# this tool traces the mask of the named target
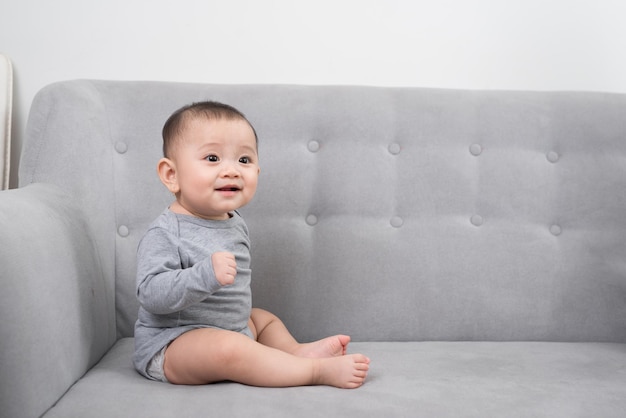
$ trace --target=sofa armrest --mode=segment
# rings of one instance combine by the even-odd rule
[[[94,241],[90,236],[87,219],[73,198],[54,186],[42,184],[34,184],[21,189],[0,192],[0,304],[0,364],[1,368],[0,403],[3,416],[24,417],[40,416],[60,398],[67,389],[101,358],[115,340],[115,322],[114,303],[104,277]]]

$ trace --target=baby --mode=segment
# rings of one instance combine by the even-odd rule
[[[139,316],[135,328],[135,367],[146,378],[177,384],[204,384],[228,380],[256,386],[279,387],[323,384],[344,388],[356,388],[364,384],[371,360],[361,354],[346,354],[350,336],[338,335],[309,343],[298,343],[279,318],[269,312],[251,306],[250,244],[247,227],[237,210],[250,202],[255,193],[260,171],[255,130],[243,114],[233,107],[215,102],[200,102],[178,109],[166,122],[163,129],[163,157],[156,167],[161,181],[177,198],[152,224],[138,246],[137,295],[140,303]]]

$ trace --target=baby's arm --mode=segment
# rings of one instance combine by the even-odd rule
[[[209,257],[185,269],[179,253],[178,238],[160,228],[156,228],[149,231],[139,244],[137,256],[137,296],[140,303],[147,311],[157,314],[166,314],[179,311],[199,302],[219,289],[230,281],[232,283],[236,274],[236,266],[233,255],[232,260],[221,253],[215,253],[220,277],[216,275],[217,270],[214,270],[213,257]]]

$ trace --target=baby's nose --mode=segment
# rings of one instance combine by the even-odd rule
[[[237,168],[236,164],[232,163],[225,163],[222,170],[222,176],[229,177],[235,177],[239,176],[239,171]]]

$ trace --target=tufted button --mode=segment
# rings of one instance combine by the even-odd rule
[[[122,237],[128,237],[129,233],[129,229],[128,227],[124,225],[120,225],[118,228],[118,234]]]
[[[388,150],[391,154],[395,155],[398,155],[401,151],[401,146],[397,143],[392,143],[388,146]]]
[[[554,224],[550,226],[550,230],[551,234],[555,236],[559,236],[562,232],[562,228],[557,224]]]
[[[123,154],[127,152],[128,147],[127,143],[126,143],[122,141],[119,141],[115,143],[115,149],[119,154]]]
[[[556,163],[559,159],[560,157],[558,153],[553,151],[550,151],[546,156],[547,160],[552,163]]]
[[[313,226],[317,224],[318,223],[318,219],[316,215],[310,214],[308,216],[307,214],[306,220],[305,220],[308,225]]]
[[[482,146],[479,144],[472,144],[469,149],[470,153],[475,156],[479,156],[482,152]]]
[[[320,144],[318,141],[312,140],[307,144],[307,147],[310,152],[317,152],[320,148]]]
[[[481,226],[484,222],[484,220],[482,216],[474,214],[470,219],[470,222],[475,226]]]
[[[390,222],[391,226],[395,227],[396,228],[400,228],[403,224],[403,220],[402,218],[398,216],[395,216],[391,218]]]

